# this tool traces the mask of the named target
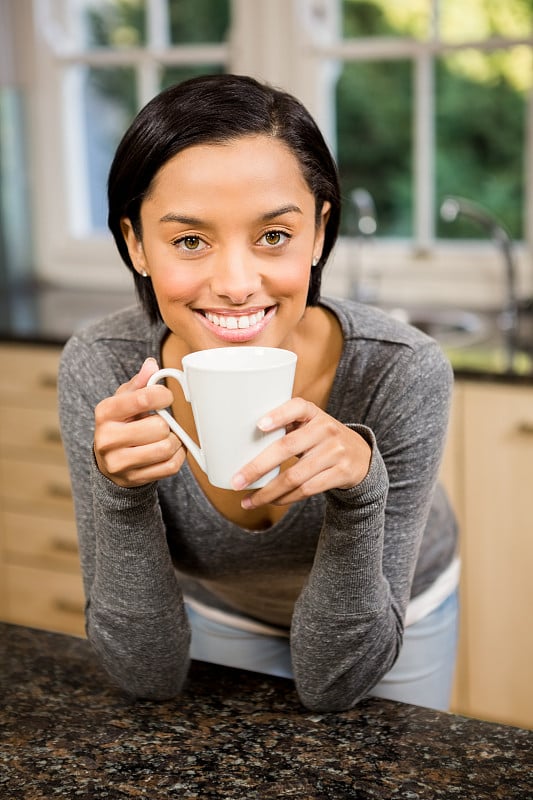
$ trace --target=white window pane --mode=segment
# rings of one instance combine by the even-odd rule
[[[126,128],[136,113],[136,88],[135,71],[131,68],[112,68],[78,67],[81,101],[79,111],[81,125],[79,131],[78,147],[82,150],[80,160],[72,167],[78,171],[77,182],[72,190],[74,202],[78,202],[75,197],[81,192],[85,192],[85,203],[80,197],[78,212],[79,222],[74,226],[82,233],[103,231],[107,226],[107,208],[106,185],[109,167],[117,146]],[[77,109],[71,107],[69,113],[75,114]],[[75,152],[71,149],[71,159]]]
[[[342,7],[342,24],[343,36],[347,38],[369,36],[406,36],[423,39],[429,36],[432,4],[431,0],[343,0]]]
[[[533,32],[533,9],[530,0],[470,0],[467,5],[463,0],[440,0],[440,35],[444,42],[457,44],[463,42],[475,41],[497,36],[505,36],[509,38],[518,38],[531,36]]]
[[[219,43],[226,41],[229,29],[230,11],[230,5],[229,0],[169,0],[170,40],[172,44]]]
[[[533,71],[532,50],[524,47],[518,47],[489,54],[467,49],[438,61],[437,80],[437,195],[440,201],[447,194],[461,196],[483,205],[507,227],[514,238],[523,238],[525,192],[524,150],[526,139],[526,101]],[[466,220],[452,225],[439,221],[438,235],[448,238],[480,238],[484,235],[481,229]]]
[[[107,228],[106,182],[110,164],[119,141],[141,104],[162,88],[195,75],[223,71],[222,64],[158,65],[154,62],[139,69],[139,65],[123,66],[102,66],[80,65],[69,70],[66,110],[67,118],[67,147],[71,225],[73,232],[82,236],[104,232]],[[220,42],[225,37],[229,23],[229,0],[117,0],[81,0],[78,30],[82,31],[83,46],[101,51],[146,46],[150,42],[166,43],[171,46],[181,42]],[[151,92],[146,96],[146,81],[151,75]]]
[[[145,0],[84,0],[82,15],[82,27],[86,47],[98,47],[115,48],[141,46],[146,43],[146,27]]]
[[[345,65],[337,85],[337,154],[343,194],[348,202],[353,189],[363,188],[373,196],[377,217],[377,234],[381,236],[409,236],[413,233],[412,162],[412,62],[403,60],[382,62],[357,62]],[[343,233],[354,234],[355,211],[351,203],[346,202],[342,224]]]
[[[28,145],[26,134],[28,120],[26,104],[22,93],[14,87],[0,86],[0,283],[7,274],[21,278],[29,273],[32,261],[32,220],[30,214],[31,207],[29,193],[31,186],[31,176],[29,168]]]

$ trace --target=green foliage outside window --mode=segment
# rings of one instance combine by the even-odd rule
[[[146,4],[145,0],[101,0],[94,4],[88,1],[86,17],[86,37],[88,45],[94,47],[123,47],[142,46],[147,43],[147,35]],[[230,14],[229,0],[168,0],[169,44],[219,43],[225,41],[229,26]]]
[[[146,44],[146,17],[144,0],[107,0],[104,2],[88,3],[85,18],[85,34],[87,45],[91,47],[131,47],[142,46]]]
[[[216,43],[225,41],[228,33],[230,18],[229,0],[169,0],[169,6],[171,41],[173,44]]]
[[[523,211],[525,188],[524,150],[526,117],[526,94],[529,88],[533,62],[530,47],[518,47],[487,53],[465,50],[437,61],[435,72],[436,106],[436,156],[435,199],[437,209],[444,194],[457,194],[481,203],[504,223],[515,238],[523,237]],[[412,235],[412,201],[413,187],[412,154],[412,112],[413,72],[408,62],[392,60],[348,63],[344,66],[337,87],[337,121],[338,157],[345,199],[355,187],[365,187],[374,197],[378,218],[378,234],[386,236]],[[444,36],[452,38],[462,32],[470,37],[502,34],[527,37],[532,31],[533,0],[509,0],[504,4],[488,0],[443,0]],[[429,2],[425,0],[343,0],[343,36],[348,37],[371,36],[409,36],[422,39],[427,33]],[[437,235],[479,237],[480,231],[472,227],[446,224],[436,220]],[[351,215],[348,203],[342,225],[344,232],[351,232]],[[463,25],[454,28],[455,14],[459,14]]]

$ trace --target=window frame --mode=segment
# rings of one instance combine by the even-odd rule
[[[76,25],[77,2],[66,0],[33,0],[34,22],[33,34],[35,65],[34,72],[36,85],[33,128],[39,132],[33,139],[35,245],[36,277],[49,283],[67,283],[73,286],[104,286],[120,289],[129,286],[131,279],[121,262],[108,232],[86,232],[87,213],[84,203],[87,194],[79,191],[80,172],[72,182],[67,166],[82,157],[83,131],[78,123],[81,115],[68,113],[79,101],[80,94],[71,67],[87,65],[93,67],[126,66],[133,68],[137,79],[137,105],[139,109],[159,91],[159,72],[166,66],[189,66],[197,64],[228,64],[230,50],[229,43],[170,45],[165,34],[164,3],[160,0],[147,0],[147,41],[145,46],[111,49],[82,47]]]
[[[435,159],[436,152],[435,125],[434,63],[437,58],[450,53],[471,49],[487,52],[523,45],[533,48],[533,35],[519,38],[496,36],[485,39],[450,43],[440,38],[438,26],[440,0],[430,0],[430,27],[426,40],[399,36],[387,37],[336,38],[331,42],[313,45],[313,55],[318,59],[327,59],[342,63],[362,61],[389,61],[410,59],[413,65],[413,237],[400,239],[375,237],[362,258],[359,245],[348,237],[341,237],[336,254],[336,268],[331,284],[335,292],[344,295],[351,293],[354,259],[359,259],[357,280],[365,282],[361,294],[385,303],[423,301],[437,293],[442,303],[466,305],[473,307],[498,307],[505,289],[501,257],[494,245],[482,239],[450,241],[436,238]],[[525,183],[524,212],[524,240],[512,243],[517,269],[518,296],[532,297],[533,290],[533,87],[528,97],[524,157]],[[449,282],[451,262],[460,282]],[[482,297],[479,291],[481,285],[485,289]]]
[[[487,257],[493,260],[494,248],[481,239],[470,242],[447,242],[434,238],[434,164],[433,58],[449,52],[472,47],[485,51],[520,44],[533,45],[533,39],[491,39],[450,44],[439,40],[436,29],[427,40],[393,37],[340,39],[340,3],[335,0],[231,0],[231,31],[226,44],[170,46],[160,34],[163,0],[147,0],[152,12],[147,21],[147,47],[110,51],[98,49],[86,51],[61,37],[61,26],[75,10],[77,0],[33,0],[34,77],[32,136],[36,270],[38,277],[50,282],[84,286],[129,287],[130,279],[108,234],[86,236],[70,234],[64,222],[69,216],[68,179],[64,155],[78,135],[63,124],[65,102],[64,69],[81,62],[98,66],[134,64],[139,76],[139,108],[158,90],[157,73],[160,65],[205,63],[224,64],[229,71],[252,75],[289,90],[306,103],[335,151],[333,90],[341,62],[375,59],[411,58],[414,70],[413,132],[415,153],[413,238],[394,241],[375,238],[366,253],[363,268],[372,273],[379,271],[380,283],[395,285],[399,274],[409,276],[424,264],[427,274],[438,282],[452,257],[474,277],[497,288],[501,280],[499,265],[487,268]],[[521,293],[532,293],[533,224],[533,100],[529,101],[525,152],[526,190],[524,228],[529,238],[515,247],[519,268]],[[356,242],[342,236],[326,275],[325,287],[338,294],[347,294],[349,265],[354,256]],[[53,5],[54,13],[46,19],[41,11]],[[436,21],[439,0],[430,0]],[[479,302],[472,290],[471,302]]]
[[[414,70],[413,128],[415,156],[413,160],[415,166],[414,187],[414,248],[422,253],[435,242],[434,220],[435,216],[434,184],[435,166],[435,130],[434,59],[451,53],[473,49],[487,53],[522,45],[533,47],[533,38],[514,38],[494,37],[482,40],[470,40],[455,44],[440,41],[435,34],[426,41],[399,37],[373,37],[357,39],[346,39],[333,45],[316,49],[317,56],[337,59],[345,64],[360,61],[389,61],[411,59]],[[533,142],[529,136],[525,144],[528,159],[533,158]],[[440,0],[430,0],[434,5]]]

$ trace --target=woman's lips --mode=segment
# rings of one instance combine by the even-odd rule
[[[206,328],[218,338],[224,342],[239,343],[251,340],[260,334],[267,326],[277,311],[277,306],[272,306],[248,312],[233,313],[227,312],[201,311],[198,316]]]

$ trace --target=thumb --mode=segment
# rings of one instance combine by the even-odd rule
[[[117,390],[115,394],[120,394],[137,390],[146,387],[148,381],[151,375],[155,373],[159,368],[158,364],[155,358],[149,356],[143,363],[138,373],[132,377],[129,381],[121,385]]]
[[[155,358],[149,357],[143,363],[139,371],[131,380],[130,384],[133,389],[145,388],[149,379],[159,368],[158,364]]]

